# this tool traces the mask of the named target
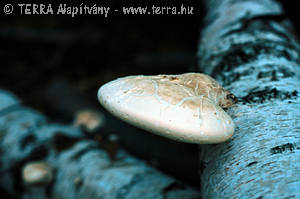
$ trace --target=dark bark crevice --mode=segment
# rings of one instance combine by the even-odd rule
[[[212,74],[216,76],[220,75],[224,72],[232,71],[241,65],[250,63],[259,60],[259,56],[273,56],[277,58],[284,58],[291,62],[293,62],[297,64],[300,63],[300,60],[298,55],[292,47],[294,47],[290,44],[281,42],[277,42],[266,40],[256,40],[256,43],[251,42],[238,44],[234,44],[230,47],[230,51],[226,51],[220,54],[214,55],[210,55],[212,56],[207,59],[212,60],[220,60],[216,66],[215,64]],[[291,76],[295,73],[286,68],[281,67],[279,72],[285,71],[285,73]],[[243,75],[248,75],[253,71],[246,71],[236,76],[240,77]],[[232,83],[224,79],[228,77],[224,77],[220,80],[225,80],[226,85]],[[281,46],[283,48],[278,48]]]

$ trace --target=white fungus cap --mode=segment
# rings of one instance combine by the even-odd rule
[[[213,79],[206,75],[198,73],[187,73],[180,75],[133,76],[130,76],[114,80],[103,85],[98,92],[98,98],[101,104],[110,112],[117,117],[133,125],[150,131],[159,135],[183,142],[203,144],[224,142],[232,136],[234,131],[235,126],[231,118],[220,106],[226,108],[232,105],[235,101],[235,97],[223,88]]]
[[[52,181],[53,177],[53,172],[51,167],[45,162],[31,162],[27,164],[26,164],[22,171],[22,174],[23,180],[26,184],[33,185],[44,185],[48,184]]]

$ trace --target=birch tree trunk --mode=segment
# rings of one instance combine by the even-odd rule
[[[215,145],[206,145],[200,146],[200,164],[202,168],[201,183],[202,198],[225,198],[254,198],[258,199],[267,198],[300,198],[300,97],[299,93],[300,85],[299,44],[294,35],[290,23],[286,20],[281,7],[276,1],[268,0],[250,0],[244,1],[230,0],[207,1],[207,14],[205,28],[202,32],[198,55],[201,70],[213,76],[239,98],[239,103],[228,111],[233,118],[236,125],[235,133],[232,139],[226,143]]]

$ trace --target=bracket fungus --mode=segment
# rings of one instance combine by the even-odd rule
[[[233,134],[235,126],[231,118],[222,108],[227,108],[236,102],[235,96],[226,90],[215,80],[209,76],[199,73],[187,73],[179,75],[131,76],[120,78],[105,84],[98,90],[98,98],[101,104],[110,112],[117,117],[133,125],[165,137],[179,141],[188,143],[207,144],[218,143],[223,142],[230,138]]]

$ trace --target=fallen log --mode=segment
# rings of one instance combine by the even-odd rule
[[[0,90],[0,146],[1,158],[0,171],[1,175],[0,182],[0,186],[11,195],[17,198],[45,199],[50,198],[62,198],[66,199],[87,198],[177,198],[199,198],[199,192],[187,186],[171,177],[167,176],[145,164],[144,162],[130,156],[125,151],[120,149],[116,154],[114,159],[106,152],[96,140],[89,139],[77,128],[68,125],[52,124],[48,122],[46,117],[36,111],[22,105],[18,99],[10,93]]]
[[[97,111],[102,117],[103,122],[99,121],[99,128],[91,129],[86,128],[87,124],[82,124],[83,130],[92,136],[107,136],[113,134],[118,136],[118,143],[123,147],[131,154],[150,163],[156,168],[163,171],[176,178],[194,186],[199,186],[198,168],[197,164],[199,160],[198,149],[197,145],[173,141],[157,135],[151,134],[139,128],[136,128],[126,123],[119,120],[102,108],[102,107],[97,100],[95,93],[95,99],[88,99],[80,94],[80,92],[70,85],[67,81],[56,79],[45,91],[44,98],[43,100],[47,108],[47,114],[53,119],[71,123],[73,119],[75,120],[74,124],[78,123],[78,115],[87,109],[93,112]]]

